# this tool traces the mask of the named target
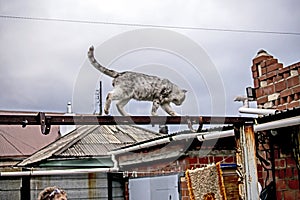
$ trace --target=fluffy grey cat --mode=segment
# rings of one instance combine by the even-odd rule
[[[175,111],[171,108],[170,104],[171,102],[177,105],[181,105],[185,99],[185,94],[187,91],[179,88],[179,87],[171,82],[167,79],[163,79],[156,76],[146,75],[146,74],[128,71],[122,72],[118,72],[107,68],[98,63],[94,56],[94,47],[90,46],[88,53],[88,57],[92,65],[101,72],[115,79],[112,82],[114,89],[107,94],[104,110],[105,114],[109,114],[109,109],[112,101],[117,100],[116,106],[121,115],[126,116],[130,115],[124,110],[124,106],[132,99],[140,101],[149,101],[153,102],[152,110],[151,115],[157,115],[157,111],[160,105],[169,115],[173,116],[177,115]]]

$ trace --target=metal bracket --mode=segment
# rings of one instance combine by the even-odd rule
[[[188,127],[190,130],[190,131],[194,133],[199,132],[202,130],[203,125],[202,121],[203,121],[201,116],[199,119],[199,125],[198,129],[194,129],[193,127],[193,123],[191,119],[187,116],[187,119]]]
[[[45,113],[43,112],[39,112],[38,115],[39,121],[41,126],[41,130],[42,134],[46,135],[49,134],[51,126],[50,119],[46,119]]]

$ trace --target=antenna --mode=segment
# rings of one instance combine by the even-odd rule
[[[102,115],[102,81],[100,81],[99,86],[99,115]]]
[[[99,105],[99,115],[102,115],[102,81],[100,81],[99,85],[99,89],[96,89],[95,94],[95,107],[94,114],[96,114],[98,105]]]

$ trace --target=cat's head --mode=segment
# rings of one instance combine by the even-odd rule
[[[182,104],[185,99],[185,95],[186,97],[185,93],[188,91],[183,89],[182,91],[181,89],[179,90],[175,93],[172,94],[170,98],[172,103],[173,103],[178,106]]]

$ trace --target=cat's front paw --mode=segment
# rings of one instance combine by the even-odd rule
[[[153,116],[157,116],[159,115],[155,112],[151,112],[151,115]]]
[[[173,111],[169,113],[171,114],[169,115],[174,116],[179,116],[176,112]]]
[[[109,114],[109,110],[105,109],[104,108],[104,112],[107,116]]]

